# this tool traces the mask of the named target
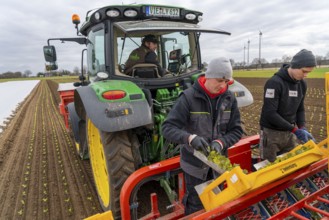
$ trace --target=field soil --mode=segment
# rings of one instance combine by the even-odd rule
[[[57,91],[58,84],[53,81],[42,80],[15,112],[9,123],[0,136],[0,219],[82,219],[97,213],[102,212],[93,183],[90,165],[88,160],[84,161],[77,157],[71,132],[67,131],[63,119],[58,110],[59,98]],[[320,141],[326,138],[326,121],[324,79],[307,79],[309,89],[306,98],[306,118],[308,122],[307,127],[317,140]],[[259,130],[259,115],[262,104],[262,96],[265,79],[238,78],[237,80],[245,85],[252,92],[255,101],[252,105],[241,109],[241,113],[247,135],[257,134]],[[147,203],[149,199],[148,193],[142,193],[141,204]],[[159,207],[164,207],[165,200],[159,199]]]

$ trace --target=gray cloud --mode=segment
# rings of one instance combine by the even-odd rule
[[[202,56],[205,62],[216,56],[224,55],[237,61],[243,61],[244,49],[250,39],[250,60],[258,57],[259,49],[259,31],[262,31],[262,56],[270,62],[275,58],[280,58],[284,55],[292,55],[303,48],[311,49],[316,55],[326,55],[329,51],[329,39],[327,11],[329,4],[327,0],[309,1],[303,0],[297,1],[275,0],[271,1],[255,0],[244,1],[240,0],[233,1],[229,0],[209,0],[199,1],[189,0],[185,1],[159,0],[155,4],[176,5],[204,12],[204,20],[200,25],[218,28],[232,33],[232,36],[220,36],[214,35],[202,36]],[[34,74],[44,71],[44,60],[42,48],[47,42],[47,38],[64,37],[73,37],[76,33],[74,26],[71,22],[71,16],[75,13],[79,14],[82,21],[88,10],[111,4],[129,4],[133,2],[114,0],[110,2],[105,0],[93,1],[83,0],[79,1],[65,0],[48,1],[38,0],[23,1],[11,0],[2,3],[0,10],[0,73],[8,71],[20,71],[31,70]],[[72,71],[75,66],[80,67],[80,61],[82,47],[74,43],[62,44],[55,42],[58,55],[58,62],[60,69],[66,69]],[[148,3],[143,0],[135,3]]]

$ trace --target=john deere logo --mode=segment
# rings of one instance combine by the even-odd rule
[[[284,173],[292,169],[297,167],[297,164],[293,163],[295,164],[290,164],[287,166],[281,169],[280,169],[282,173]]]

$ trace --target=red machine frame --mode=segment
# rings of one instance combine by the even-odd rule
[[[72,88],[72,86],[69,87],[64,84],[60,84],[65,86],[63,86],[63,88],[59,88],[58,90],[61,102],[60,101],[59,108],[60,114],[63,115],[65,124],[67,130],[69,130],[69,113],[67,107],[68,104],[74,101],[74,88]],[[68,87],[69,88],[64,88],[66,87]],[[71,86],[71,83],[70,84]]]

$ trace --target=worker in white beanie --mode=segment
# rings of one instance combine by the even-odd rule
[[[228,83],[232,77],[232,68],[230,62],[227,58],[221,57],[210,61],[205,74],[198,77],[193,86],[183,91],[168,115],[162,126],[162,133],[167,140],[181,145],[180,163],[185,176],[186,193],[184,198],[185,214],[188,215],[203,208],[202,204],[194,187],[206,181],[214,178],[212,170],[200,160],[193,156],[194,150],[201,151],[207,155],[211,149],[223,155],[227,156],[227,149],[239,141],[243,133],[241,125],[240,113],[237,105],[237,101],[233,93],[228,90]]]

